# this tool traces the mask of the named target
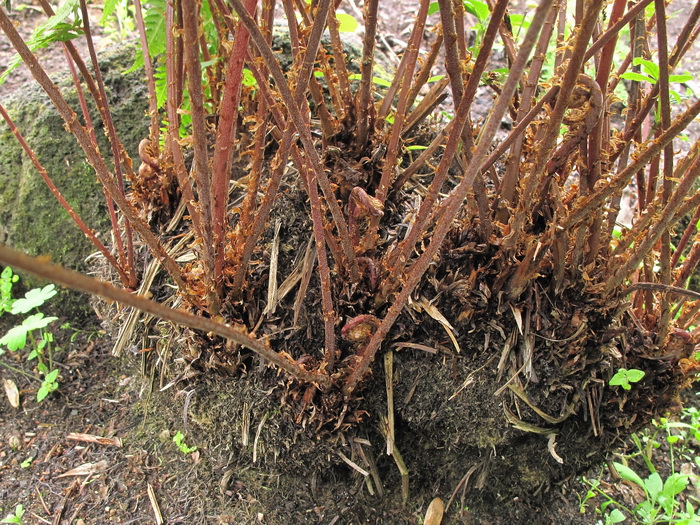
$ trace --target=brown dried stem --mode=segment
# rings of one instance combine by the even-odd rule
[[[540,36],[529,73],[521,94],[521,101],[515,123],[522,122],[529,110],[533,100],[538,83],[539,76],[541,71],[554,28],[554,23],[561,7],[559,2],[555,2]],[[500,188],[500,199],[511,206],[514,206],[521,165],[518,161],[521,157],[525,134],[521,133],[515,139],[510,152],[511,161],[506,163],[506,170]],[[507,207],[499,212],[499,220],[507,224]]]
[[[532,207],[532,198],[537,198],[535,190],[540,184],[541,179],[545,174],[546,168],[554,149],[566,111],[569,105],[569,101],[578,80],[580,71],[584,63],[584,54],[598,19],[599,13],[603,5],[603,0],[592,0],[586,4],[585,14],[578,28],[571,56],[562,77],[556,102],[546,126],[544,135],[538,144],[536,157],[530,173],[524,178],[522,196],[519,202],[517,211],[511,219],[511,228],[512,234],[506,241],[507,246],[515,246],[523,231],[524,226],[530,215]]]
[[[135,177],[128,167],[130,162],[122,162],[122,155],[126,157],[126,153],[118,138],[109,106],[107,101],[107,97],[90,29],[86,0],[80,0],[80,5],[86,41],[93,68],[95,80],[99,95],[95,100],[106,128],[113,155],[116,185],[121,194],[125,195],[122,171],[122,165],[130,178]],[[130,224],[127,220],[124,225],[124,234],[126,241],[126,260],[122,264],[131,277],[131,281],[136,284],[136,277],[134,265],[134,256],[133,237]]]
[[[205,242],[202,231],[200,210],[195,201],[192,179],[186,168],[181,147],[178,141],[179,135],[180,121],[178,111],[182,97],[182,53],[178,51],[179,47],[175,40],[176,35],[175,26],[175,7],[169,0],[166,4],[166,52],[167,92],[168,98],[166,106],[168,130],[166,137],[166,149],[169,151],[182,196],[185,201],[193,224],[195,236],[201,244]],[[182,40],[178,35],[178,41]]]
[[[464,90],[464,83],[460,63],[458,37],[454,11],[453,0],[438,0],[439,8],[443,31],[443,43],[445,51],[445,65],[451,84],[454,105],[458,106],[461,100]]]
[[[425,85],[432,75],[432,69],[439,55],[443,42],[443,37],[441,28],[437,28],[438,33],[432,45],[427,57],[425,58],[417,75],[413,82],[413,85],[409,94],[407,103],[408,107],[412,107],[420,91]]]
[[[63,52],[70,70],[73,81],[76,91],[88,134],[93,144],[98,147],[94,127],[87,104],[73,60],[66,44],[64,42],[63,47]],[[121,230],[116,212],[114,201],[110,197],[105,188],[102,188],[106,203],[118,259],[126,261],[126,253],[124,247]],[[122,281],[124,286],[131,288],[136,286],[136,280],[135,275],[130,275],[126,281]]]
[[[684,197],[700,175],[700,160],[697,160],[680,181],[676,190],[666,206],[661,213],[660,217],[654,224],[644,240],[638,244],[636,250],[628,258],[624,265],[612,276],[606,282],[606,290],[610,292],[620,285],[633,273],[659,240],[664,232],[666,232],[678,215],[687,213],[694,210],[700,203],[700,194],[696,194],[689,200],[684,202]]]
[[[655,13],[657,24],[657,36],[659,67],[659,74],[658,83],[660,91],[661,130],[667,129],[671,123],[668,44],[666,21],[666,8],[664,0],[655,0]],[[668,205],[673,191],[673,159],[674,155],[673,146],[673,140],[664,147],[664,158],[662,190],[662,203],[664,207]],[[670,233],[667,229],[661,236],[660,262],[661,270],[661,284],[671,285],[671,264]],[[664,293],[661,300],[661,308],[658,326],[658,345],[663,346],[668,330],[671,311],[669,299]]]
[[[64,286],[132,307],[138,310],[189,328],[216,335],[230,340],[251,350],[299,380],[316,384],[323,388],[328,388],[331,383],[330,377],[322,373],[306,370],[289,358],[274,352],[266,341],[259,340],[247,334],[244,327],[219,323],[210,318],[201,317],[182,310],[170,308],[140,296],[115,287],[109,283],[100,281],[50,263],[40,257],[30,257],[0,244],[0,263],[20,269]]]
[[[349,396],[353,392],[370,367],[376,353],[407,302],[415,287],[420,281],[440,249],[444,240],[452,226],[452,222],[458,214],[475,177],[481,168],[484,159],[502,119],[510,104],[511,100],[544,21],[551,6],[553,0],[543,0],[537,7],[533,20],[522,43],[517,57],[511,68],[501,94],[492,108],[482,130],[470,163],[459,184],[450,194],[447,200],[444,213],[437,223],[429,245],[410,267],[402,287],[387,312],[385,317],[365,348],[353,371],[348,377],[343,388],[344,395]],[[459,126],[455,126],[453,134],[457,133]]]
[[[343,104],[339,106],[336,101],[336,111],[338,118],[342,119],[351,109],[353,105],[353,100],[349,82],[349,73],[346,66],[346,58],[339,32],[339,24],[335,15],[328,17],[328,25],[333,53],[333,62],[337,71],[332,78],[326,79],[329,86],[335,84],[334,80],[337,79],[341,97]],[[336,10],[338,2],[336,2]]]
[[[49,96],[70,132],[75,136],[86,155],[87,160],[94,168],[98,177],[127,219],[134,227],[143,240],[149,247],[154,255],[159,258],[170,275],[181,290],[186,291],[186,286],[179,268],[175,262],[167,253],[162,245],[119,190],[97,149],[92,143],[86,130],[79,123],[76,115],[70,108],[57,87],[52,82],[33,54],[17,32],[4,10],[0,7],[0,27],[4,32],[39,84]]]
[[[339,235],[351,278],[356,282],[359,278],[359,270],[355,254],[351,245],[347,224],[341,211],[312,140],[310,130],[300,112],[300,102],[304,100],[304,93],[307,84],[301,76],[299,77],[295,95],[293,96],[279,64],[257,25],[250,15],[241,12],[242,5],[240,0],[230,0],[250,34],[253,41],[275,81],[276,85],[289,113],[290,120],[298,133],[305,153],[322,189]],[[325,17],[322,22],[318,17],[311,35],[316,29],[316,24],[325,24]],[[312,37],[310,37],[307,54],[311,52]],[[312,66],[308,68],[309,76],[313,65],[313,58],[309,58]],[[315,53],[309,56],[316,57]]]
[[[650,162],[661,150],[684,130],[700,113],[700,101],[696,101],[683,114],[679,115],[676,119],[662,135],[655,139],[644,149],[639,150],[634,161],[610,179],[608,183],[600,186],[596,191],[589,196],[581,199],[569,215],[563,219],[559,226],[564,230],[572,228],[589,215],[592,210],[602,205],[609,196],[624,187],[635,173]]]
[[[219,116],[212,162],[212,181],[211,194],[213,226],[212,230],[215,249],[214,275],[218,278],[222,275],[225,251],[226,215],[228,200],[231,169],[237,126],[239,105],[245,59],[249,37],[248,32],[243,24],[239,23],[234,39],[226,70],[226,76],[221,103],[219,110]],[[247,0],[245,6],[249,13],[254,13],[257,0]]]
[[[364,12],[365,32],[363,40],[363,53],[360,66],[361,72],[361,77],[356,109],[357,113],[357,125],[356,146],[359,151],[366,147],[369,136],[369,132],[372,127],[372,116],[371,112],[372,102],[373,70],[375,42],[377,27],[377,18],[378,0],[367,0],[364,7]]]
[[[414,72],[423,35],[428,9],[430,4],[429,0],[422,0],[416,17],[407,49],[401,63],[405,64],[401,73],[397,73],[393,83],[400,87],[400,94],[395,113],[394,120],[387,145],[387,154],[385,158],[380,181],[374,197],[383,205],[387,197],[393,176],[396,171],[396,162],[400,152],[399,143],[407,110],[409,109],[407,103],[410,90],[410,81]],[[379,220],[375,220],[371,228],[375,232]],[[386,98],[390,100],[388,94]]]
[[[156,157],[158,156],[159,146],[159,142],[160,124],[157,105],[156,86],[152,62],[150,55],[140,0],[133,0],[135,11],[134,11],[137,29],[138,29],[147,82],[147,87],[149,95],[149,115],[151,120],[150,131],[150,143]]]
[[[207,144],[208,130],[205,120],[204,99],[201,78],[200,48],[198,35],[199,27],[199,10],[196,0],[182,0],[182,21],[185,65],[189,97],[192,128],[193,156],[192,173],[196,183],[197,203],[200,209],[203,240],[202,248],[207,304],[213,317],[218,315],[220,307],[221,281],[221,274],[215,272],[215,254],[221,239],[214,238],[213,229],[223,230],[223,224],[215,225],[212,207],[212,181]]]
[[[127,287],[134,286],[131,283],[130,277],[122,266],[111,253],[97,237],[94,232],[89,228],[65,199],[50,177],[32,149],[14,123],[4,107],[0,103],[0,113],[8,125],[11,131],[27,154],[44,181],[61,206],[65,209],[76,225],[101,253],[110,264],[118,273],[123,285]]]

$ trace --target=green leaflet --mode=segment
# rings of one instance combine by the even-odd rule
[[[67,0],[56,12],[54,16],[50,17],[45,24],[37,26],[31,36],[26,42],[27,45],[32,52],[47,47],[52,43],[69,41],[83,34],[82,24],[77,12],[79,0]],[[4,82],[11,71],[12,71],[22,62],[22,58],[16,53],[9,62],[5,70],[0,78],[0,85]],[[73,21],[67,21],[72,14],[74,17]]]

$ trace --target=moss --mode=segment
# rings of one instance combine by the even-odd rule
[[[55,199],[18,142],[3,122],[0,132],[0,241],[32,255],[47,254],[56,262],[72,269],[86,270],[85,257],[96,250]],[[65,131],[63,122],[39,86],[31,86],[26,91],[16,94],[6,105],[11,116],[56,185],[86,224],[95,231],[109,245],[110,226],[103,193],[92,168],[85,162],[83,152],[72,135]],[[102,55],[101,63],[107,91],[118,134],[132,158],[136,155],[138,143],[147,132],[148,122],[146,117],[147,99],[140,72],[125,75],[121,73],[131,65],[136,48],[132,46],[121,46]],[[92,312],[83,295],[63,291],[61,297],[53,303],[61,303],[61,313],[74,321],[83,318]],[[104,155],[109,156],[109,145],[93,106],[92,111],[99,144]],[[77,95],[68,81],[59,82],[71,107],[78,108]],[[26,288],[36,286],[38,282],[27,276],[23,276]]]

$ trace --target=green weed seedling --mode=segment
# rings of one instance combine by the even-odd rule
[[[0,523],[14,524],[21,525],[23,524],[22,518],[25,512],[24,508],[22,504],[18,504],[15,509],[14,513],[8,514]]]
[[[626,522],[648,524],[700,525],[700,515],[690,501],[683,502],[681,497],[688,485],[692,475],[676,472],[676,464],[679,457],[700,466],[700,458],[696,457],[694,449],[688,445],[700,437],[700,411],[693,407],[682,410],[680,421],[670,421],[666,418],[662,418],[650,429],[641,434],[634,434],[632,438],[639,452],[625,456],[626,460],[640,456],[650,473],[648,477],[643,478],[626,463],[616,462],[612,465],[622,479],[637,486],[644,492],[644,500],[632,509],[617,501],[601,487],[601,480],[583,480],[590,487],[580,504],[580,511],[584,512],[592,499],[601,496],[605,499],[595,511],[605,518],[597,523],[606,525]],[[660,449],[660,440],[665,432],[665,440],[669,445],[667,462],[670,464],[671,474],[664,480],[652,462],[654,452]]]
[[[658,81],[660,72],[658,64],[638,57],[633,59],[633,65],[641,67],[643,73],[631,71],[622,74],[620,78],[641,82],[647,82],[653,85]],[[691,80],[695,77],[688,73],[684,74],[669,75],[669,82],[682,84]],[[670,94],[676,103],[681,104],[685,97],[673,90],[670,90]]]
[[[621,368],[617,372],[609,381],[609,385],[614,386],[620,386],[626,390],[631,390],[631,383],[637,383],[643,378],[645,374],[642,370],[634,369],[628,369]]]
[[[0,317],[3,313],[11,311],[14,300],[12,297],[12,288],[14,283],[18,281],[19,277],[15,275],[10,267],[6,267],[0,274]]]
[[[41,307],[57,293],[53,284],[28,291],[23,298],[12,299],[12,286],[17,280],[17,276],[12,274],[11,268],[5,268],[0,277],[0,313],[7,312],[13,315],[19,315],[32,313],[21,322],[10,329],[0,340],[0,355],[4,354],[6,350],[13,352],[28,349],[27,360],[37,360],[37,368],[41,376],[41,385],[37,392],[37,401],[41,401],[58,388],[58,369],[54,367],[53,356],[53,347],[54,337],[49,328],[50,324],[59,318],[51,316],[46,316],[40,311]]]
[[[184,441],[184,435],[179,431],[173,436],[173,441],[177,446],[182,453],[187,455],[196,451],[198,447],[189,447]]]
[[[603,516],[605,520],[598,520],[597,525],[605,525],[621,523],[631,517],[634,523],[646,525],[664,524],[685,525],[700,525],[700,517],[690,501],[686,501],[684,506],[679,497],[688,486],[690,476],[679,473],[673,473],[664,480],[658,472],[654,472],[644,479],[628,466],[614,461],[613,465],[622,479],[636,485],[644,491],[644,500],[632,509],[628,508],[601,489],[599,480],[584,480],[590,487],[580,506],[581,512],[585,512],[589,500],[597,496],[602,496],[606,500],[595,511]]]

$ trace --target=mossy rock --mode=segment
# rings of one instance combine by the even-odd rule
[[[53,196],[19,143],[4,122],[0,126],[0,241],[31,255],[50,255],[53,261],[71,269],[83,271],[87,268],[85,258],[96,250]],[[7,101],[3,102],[15,123],[60,191],[82,219],[110,246],[110,225],[103,191],[92,168],[86,163],[84,153],[73,136],[65,130],[63,121],[37,83],[14,95]],[[100,58],[109,103],[118,133],[129,155],[135,158],[139,141],[148,133],[147,90],[139,72],[123,74],[132,65],[137,48],[131,44],[104,51]],[[60,313],[73,322],[83,319],[92,312],[84,295],[64,291],[52,304],[61,304]],[[111,152],[100,117],[92,104],[92,117],[101,151],[108,158]],[[58,83],[72,108],[79,113],[78,98],[70,80],[65,77]],[[40,284],[30,276],[22,275],[23,287],[30,288]]]

